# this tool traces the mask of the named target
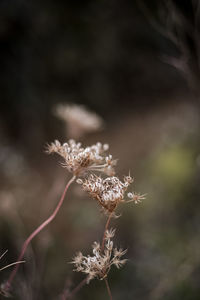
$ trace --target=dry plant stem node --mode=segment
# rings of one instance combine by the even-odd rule
[[[112,217],[112,213],[109,214],[111,215],[109,215],[105,226],[104,233],[102,241],[101,250],[102,252],[104,250],[104,246],[106,237],[106,231],[108,230],[110,222]]]
[[[112,217],[112,213],[109,214],[111,215],[109,215],[105,226],[103,238],[101,247],[101,251],[105,250],[104,249],[104,246],[106,238],[106,233],[109,227],[110,222]],[[113,300],[111,290],[106,276],[104,279],[106,286],[107,290],[110,300],[112,300],[112,298]]]
[[[22,247],[21,252],[19,256],[17,261],[21,261],[24,256],[25,253],[28,246],[34,237],[40,233],[56,216],[62,205],[67,191],[70,185],[75,181],[76,177],[75,174],[69,181],[66,185],[62,195],[55,209],[48,219],[47,219],[37,228],[33,231],[31,235],[27,238]],[[13,270],[10,275],[10,276],[5,285],[5,290],[8,291],[10,290],[13,279],[14,279],[19,267],[19,264],[16,264],[15,268]]]

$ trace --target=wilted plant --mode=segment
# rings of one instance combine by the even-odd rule
[[[66,193],[70,185],[74,182],[77,177],[87,173],[89,171],[99,171],[104,172],[112,175],[114,171],[113,167],[115,163],[110,155],[106,156],[105,153],[109,147],[107,144],[103,145],[99,143],[90,147],[82,148],[81,143],[77,143],[73,140],[68,141],[70,142],[62,145],[57,141],[47,146],[46,152],[50,154],[55,153],[59,154],[64,160],[63,167],[68,168],[66,169],[74,175],[72,177],[66,185],[62,195],[55,209],[51,215],[37,228],[33,232],[26,240],[23,245],[19,256],[17,261],[21,261],[25,253],[28,246],[34,237],[50,223],[54,219],[63,203]],[[12,282],[17,272],[19,265],[17,264],[3,288],[5,291],[9,291]]]
[[[62,144],[57,140],[53,143],[48,146],[47,153],[51,154],[52,153],[56,153],[61,156],[65,160],[62,164],[63,167],[67,168],[68,171],[77,177],[85,174],[89,171],[96,171],[103,172],[108,175],[114,175],[114,167],[116,164],[116,160],[113,160],[111,155],[106,156],[105,153],[109,149],[109,145],[107,144],[102,145],[99,141],[97,144],[90,146],[85,148],[81,147],[81,143],[77,143],[72,139],[67,143]]]
[[[115,211],[119,203],[135,201],[136,203],[143,199],[145,195],[138,195],[134,193],[129,192],[127,195],[130,200],[124,200],[125,193],[132,182],[133,182],[133,178],[129,175],[124,177],[123,183],[119,178],[114,176],[108,177],[104,179],[96,175],[90,174],[89,177],[84,180],[80,179],[77,180],[77,183],[81,184],[84,191],[87,191],[91,197],[98,201],[102,209],[106,215],[113,213],[113,217],[115,215],[114,211]]]
[[[120,259],[126,252],[126,250],[118,249],[113,247],[113,242],[111,239],[114,235],[115,231],[111,229],[106,231],[105,240],[105,246],[102,252],[101,248],[100,243],[95,242],[92,246],[93,250],[93,256],[85,256],[80,252],[75,256],[72,262],[75,266],[74,271],[81,272],[87,274],[87,283],[89,283],[92,279],[97,278],[101,280],[105,279],[109,272],[112,265],[114,265],[118,268],[123,265],[126,261],[126,259]]]
[[[125,176],[122,182],[118,177],[114,176],[103,178],[93,174],[90,174],[86,179],[77,179],[77,183],[81,185],[84,191],[88,192],[92,198],[98,201],[102,210],[108,217],[105,227],[101,245],[95,241],[93,245],[93,256],[85,256],[79,251],[72,261],[75,266],[74,271],[85,273],[88,276],[70,293],[62,300],[71,298],[85,283],[89,283],[94,278],[105,281],[109,297],[112,299],[112,295],[107,278],[109,272],[112,265],[114,265],[118,268],[124,265],[127,259],[120,259],[125,254],[127,250],[118,249],[113,247],[113,242],[112,240],[115,234],[115,230],[111,229],[108,229],[112,217],[117,217],[116,212],[117,207],[121,203],[133,202],[137,203],[146,197],[142,195],[131,192],[127,193],[128,200],[125,199],[127,190],[129,186],[133,181],[132,176]]]
[[[114,265],[118,268],[124,264],[126,260],[121,258],[126,252],[126,250],[118,249],[113,246],[113,238],[116,230],[109,230],[109,225],[112,217],[116,217],[116,209],[120,203],[133,201],[137,203],[144,199],[144,195],[140,195],[133,192],[126,193],[129,186],[134,180],[131,176],[125,176],[123,181],[116,177],[114,168],[117,160],[113,160],[112,155],[106,153],[110,147],[106,144],[97,143],[84,149],[81,144],[69,139],[69,142],[62,144],[58,140],[47,146],[46,152],[49,154],[56,153],[63,158],[62,166],[72,173],[72,177],[66,185],[62,195],[53,213],[37,228],[33,232],[26,240],[23,245],[15,267],[11,273],[9,279],[2,287],[3,293],[8,293],[11,287],[12,282],[17,272],[20,262],[24,256],[27,248],[33,238],[37,235],[55,218],[63,203],[67,191],[69,187],[75,180],[81,185],[83,190],[89,193],[91,197],[98,201],[101,208],[107,216],[107,221],[105,227],[101,245],[96,242],[93,245],[93,256],[85,256],[80,252],[75,256],[72,262],[75,266],[74,270],[82,272],[88,276],[70,293],[64,299],[71,297],[86,283],[89,283],[92,278],[104,279],[106,284],[110,300],[112,296],[107,279],[108,274],[111,266]],[[105,178],[98,176],[92,172],[100,172],[110,177]]]
[[[107,277],[108,274],[112,265],[114,265],[119,268],[125,264],[126,260],[120,258],[125,254],[127,250],[118,249],[113,247],[113,243],[112,239],[116,231],[111,229],[110,231],[106,229],[105,238],[105,245],[103,249],[100,244],[96,242],[92,245],[93,251],[93,256],[87,255],[89,256],[83,256],[82,252],[77,253],[72,262],[75,266],[74,271],[81,272],[87,275],[85,280],[88,284],[92,279],[96,278],[100,280],[105,280],[109,295],[112,298],[111,292],[108,284]]]

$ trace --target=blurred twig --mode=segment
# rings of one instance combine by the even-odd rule
[[[187,12],[187,8],[183,9],[185,7],[179,5],[172,0],[162,1],[157,1],[156,13],[154,14],[149,7],[148,2],[143,1],[137,1],[139,7],[145,17],[153,28],[163,36],[173,43],[177,49],[180,53],[178,57],[172,56],[164,56],[163,61],[170,64],[181,72],[186,79],[190,87],[196,92],[200,95],[200,90],[199,86],[200,80],[200,57],[199,50],[200,52],[199,31],[198,26],[199,20],[200,8],[199,1],[192,1],[187,2],[187,3],[192,11],[192,16],[188,17]]]

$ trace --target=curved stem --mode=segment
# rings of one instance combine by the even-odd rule
[[[105,226],[104,233],[102,241],[101,250],[102,252],[104,249],[104,247],[106,235],[106,231],[107,231],[111,220],[112,214],[111,212],[110,215],[109,215]]]
[[[104,280],[106,284],[107,289],[110,300],[114,299],[112,297],[112,296],[110,288],[108,282],[107,278],[104,279]]]
[[[39,227],[35,229],[32,233],[25,241],[23,245],[19,256],[17,261],[21,261],[24,256],[26,250],[28,246],[34,237],[42,231],[56,216],[63,203],[66,193],[69,187],[73,182],[75,180],[76,176],[73,176],[66,185],[62,195],[55,209],[48,219],[45,220]],[[19,264],[17,264],[11,273],[9,278],[6,283],[5,286],[6,291],[8,291],[17,272],[19,267]]]

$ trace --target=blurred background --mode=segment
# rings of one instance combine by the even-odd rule
[[[110,153],[118,159],[117,174],[122,179],[129,171],[135,179],[134,187],[136,191],[147,194],[147,199],[138,205],[130,203],[119,208],[120,218],[111,222],[116,229],[116,244],[128,249],[128,262],[121,270],[112,269],[109,278],[113,299],[168,300],[199,300],[200,260],[200,142],[199,138],[200,84],[199,68],[200,64],[200,11],[199,0],[160,0],[76,1],[0,0],[0,255],[8,248],[8,253],[0,260],[0,267],[16,260],[24,240],[53,210],[70,176],[60,165],[57,157],[46,156],[45,145],[57,139],[63,142],[71,138],[79,139],[85,147],[99,141],[110,145]],[[69,190],[63,206],[56,218],[32,243],[27,252],[26,264],[21,267],[14,284],[13,299],[28,300],[58,299],[65,289],[72,289],[83,279],[82,275],[72,271],[73,267],[68,263],[76,252],[90,253],[92,241],[101,240],[106,219],[99,211],[99,206],[74,184]],[[94,280],[76,295],[75,299],[109,299],[103,281]],[[71,111],[63,113],[65,105],[83,105],[100,116],[95,127],[83,125],[80,121],[90,120],[88,115],[79,115],[78,122]],[[5,281],[11,272],[9,268],[0,273],[1,282]]]

